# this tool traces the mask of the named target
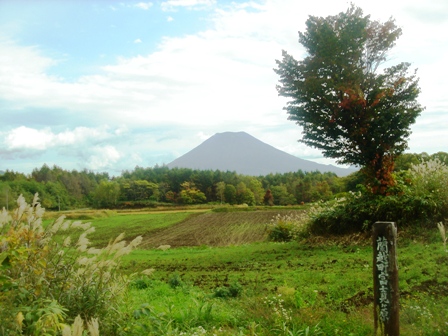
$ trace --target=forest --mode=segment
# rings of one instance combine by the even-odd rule
[[[242,175],[229,171],[195,170],[184,168],[169,168],[165,166],[143,167],[136,167],[132,170],[123,171],[120,176],[112,177],[106,172],[100,173],[85,170],[79,171],[75,170],[69,171],[56,166],[50,167],[45,164],[41,167],[35,168],[29,175],[8,170],[0,173],[0,207],[12,208],[17,197],[21,194],[27,199],[32,199],[34,194],[38,193],[44,208],[51,210],[64,210],[88,207],[99,208],[135,208],[177,205],[202,204],[245,204],[249,206],[264,205],[292,205],[331,199],[342,193],[356,190],[358,184],[363,184],[363,176],[360,171],[345,177],[339,177],[332,173],[308,172],[300,171],[282,174],[272,174],[257,177]],[[430,155],[426,153],[414,154],[402,154],[396,161],[395,172],[409,169],[411,165],[437,158],[443,163],[448,164],[448,153],[441,152]]]

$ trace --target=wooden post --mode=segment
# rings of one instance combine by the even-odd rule
[[[399,336],[399,301],[398,278],[398,270],[396,244],[397,230],[394,222],[376,222],[373,226],[373,267],[374,289],[374,313],[375,335],[379,335],[392,336]]]

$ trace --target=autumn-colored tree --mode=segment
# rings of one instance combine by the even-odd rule
[[[384,23],[373,21],[359,8],[352,5],[348,10],[335,16],[321,17],[310,16],[306,23],[306,32],[299,32],[299,41],[308,54],[303,60],[298,61],[284,50],[282,61],[277,60],[276,72],[280,78],[277,88],[279,95],[290,99],[285,108],[291,119],[304,128],[301,142],[321,150],[326,157],[335,158],[338,163],[361,166],[367,175],[369,183],[375,193],[384,194],[388,186],[393,184],[392,172],[395,158],[407,148],[407,140],[410,134],[410,127],[424,108],[416,100],[420,92],[415,72],[411,72],[409,63],[402,63],[384,69],[382,65],[387,59],[387,53],[395,44],[402,32],[391,19]]]
[[[169,202],[174,203],[176,202],[178,197],[177,193],[174,192],[170,190],[166,192],[165,197],[166,201]]]
[[[177,200],[184,204],[192,204],[203,203],[206,201],[206,197],[204,193],[199,190],[195,185],[195,184],[191,182],[186,181],[181,184],[182,191],[179,194],[179,199]]]
[[[265,204],[270,206],[274,205],[274,199],[270,189],[267,189],[267,190],[264,196],[264,202]]]

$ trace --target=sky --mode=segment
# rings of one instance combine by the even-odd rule
[[[305,31],[305,22],[310,15],[324,17],[346,11],[351,2],[338,0],[260,0],[246,1],[208,0],[124,1],[102,0],[0,0],[0,170],[11,170],[28,174],[45,164],[69,170],[88,170],[118,176],[123,170],[167,164],[197,146],[216,133],[244,131],[264,142],[293,155],[320,163],[335,164],[334,160],[324,158],[320,151],[300,143],[303,129],[290,120],[283,108],[287,101],[277,94],[278,77],[273,70],[284,49],[299,60],[307,56],[298,41],[298,31]],[[408,151],[414,153],[448,151],[448,98],[447,89],[448,67],[448,0],[413,0],[375,1],[360,0],[352,2],[375,20],[385,21],[393,17],[404,32],[389,54],[385,67],[409,61],[420,79],[421,94],[418,101],[426,108],[413,126]]]

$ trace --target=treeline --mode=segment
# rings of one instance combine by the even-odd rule
[[[131,171],[125,171],[118,177],[111,177],[106,173],[95,173],[87,170],[79,171],[68,171],[56,166],[51,167],[44,165],[40,168],[36,168],[28,175],[11,171],[0,173],[0,207],[12,208],[17,197],[22,193],[29,201],[36,192],[40,195],[43,208],[61,210],[86,207],[107,208],[131,208],[175,204],[200,204],[211,203],[259,205],[291,205],[330,199],[339,193],[355,189],[357,184],[362,182],[362,174],[356,173],[340,179],[334,173],[307,172],[300,171],[282,174],[272,174],[257,177],[242,175],[229,171],[195,170],[184,168],[171,169],[165,166],[158,166],[147,168],[137,167]],[[404,154],[396,162],[396,170],[408,169],[412,165],[435,157],[448,164],[448,153],[441,152],[431,155],[423,154]]]
[[[157,166],[149,168],[136,167],[133,171],[123,171],[121,176],[112,178],[106,173],[96,173],[89,171],[68,171],[56,166],[51,167],[44,165],[40,168],[36,168],[28,175],[11,171],[7,171],[0,175],[0,207],[13,208],[15,200],[21,193],[29,201],[35,193],[39,193],[42,204],[46,209],[61,210],[86,207],[107,208],[131,208],[153,206],[160,204],[194,204],[217,203],[257,205],[267,204],[276,205],[296,204],[331,198],[335,194],[344,190],[342,180],[332,173],[306,172],[301,171],[284,174],[273,174],[257,177],[247,176],[228,171],[196,170],[181,168],[169,168],[165,166]]]
[[[34,169],[30,175],[7,170],[7,171],[0,175],[0,207],[15,208],[14,204],[21,193],[29,203],[32,199],[33,195],[38,192],[41,200],[42,206],[48,209],[64,209],[79,208],[89,206],[93,203],[93,199],[94,193],[101,181],[106,181],[110,180],[108,173],[95,173],[85,170],[79,172],[75,170],[71,171],[66,171],[59,167],[55,166],[51,168],[44,164],[40,169]]]

